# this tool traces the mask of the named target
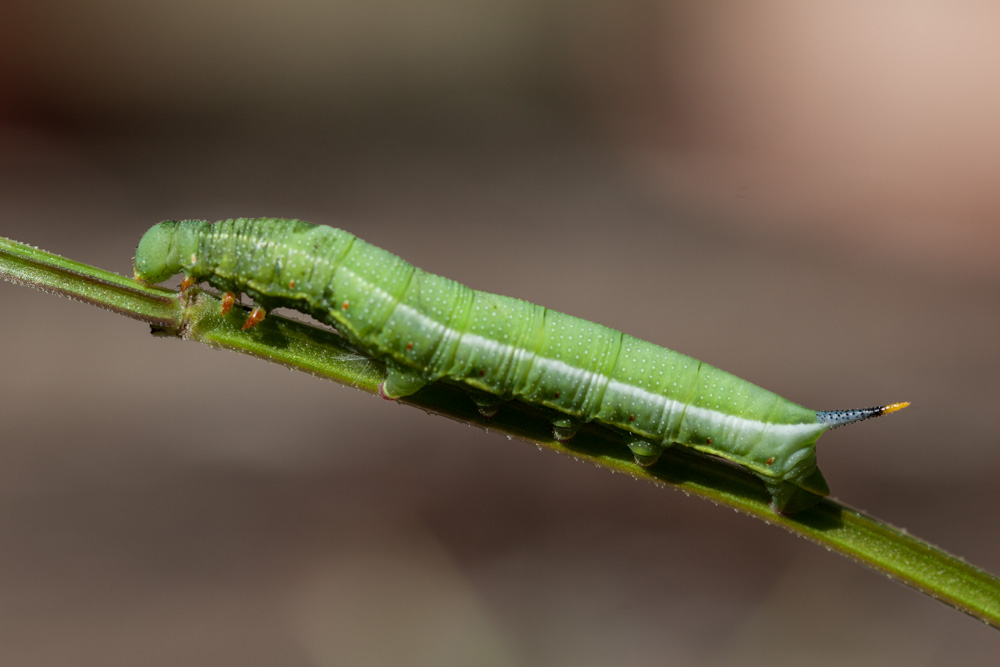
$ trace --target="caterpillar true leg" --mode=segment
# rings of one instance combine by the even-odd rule
[[[235,303],[236,299],[236,295],[232,292],[227,291],[222,295],[221,304],[221,311],[223,315],[228,314],[232,307]]]
[[[242,327],[244,331],[254,326],[265,319],[266,311],[261,305],[255,305]]]

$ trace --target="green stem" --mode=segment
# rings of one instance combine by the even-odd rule
[[[634,464],[630,453],[611,432],[596,426],[585,428],[569,443],[554,441],[547,416],[533,407],[514,402],[506,405],[493,419],[483,419],[463,389],[439,382],[402,401],[431,412],[524,440],[660,485],[669,485],[782,527],[868,566],[1000,629],[1000,579],[914,537],[862,513],[829,499],[792,517],[774,515],[769,506],[769,497],[758,479],[733,466],[681,447],[668,448],[657,464],[647,469]],[[180,337],[248,354],[374,393],[385,372],[381,364],[359,352],[330,330],[271,315],[248,332],[240,329],[246,315],[240,308],[223,316],[218,298],[194,289],[187,298],[173,291],[142,285],[132,280],[0,237],[0,277],[103,307],[150,324],[156,334]]]

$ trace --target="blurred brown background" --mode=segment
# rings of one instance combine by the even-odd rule
[[[1000,7],[989,3],[618,2],[574,3],[555,0],[145,3],[95,0],[0,5],[0,234],[126,274],[140,233],[160,219],[275,215],[342,226],[430,271],[605,323],[706,360],[812,407],[831,410],[910,399],[909,411],[824,437],[820,461],[836,496],[998,573],[997,517],[1000,242],[1000,132]],[[603,665],[607,664],[886,665],[984,664],[996,656],[996,631],[821,549],[726,510],[275,366],[147,335],[143,326],[85,306],[0,282],[0,663],[23,665]]]

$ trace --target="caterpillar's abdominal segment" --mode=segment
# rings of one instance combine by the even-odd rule
[[[193,220],[160,222],[144,234],[135,254],[135,277],[151,284],[183,272],[185,286],[204,281],[226,294],[246,293],[255,306],[244,328],[253,326],[275,307],[290,307],[335,327],[345,338],[388,367],[379,394],[390,400],[410,395],[429,382],[447,381],[466,386],[483,415],[493,414],[501,402],[515,399],[554,412],[553,433],[558,440],[570,439],[584,423],[595,421],[620,432],[638,464],[652,465],[665,447],[675,443],[734,462],[762,478],[777,512],[789,513],[810,507],[830,492],[816,464],[815,442],[826,430],[904,408],[904,403],[860,410],[816,412],[695,359],[598,324],[509,297],[473,290],[447,278],[427,273],[345,231],[295,220],[238,218],[214,223]]]

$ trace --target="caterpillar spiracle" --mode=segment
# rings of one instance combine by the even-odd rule
[[[595,421],[619,433],[639,464],[652,466],[665,448],[676,443],[736,463],[764,480],[774,511],[789,514],[812,506],[830,491],[817,465],[815,442],[828,429],[901,410],[908,402],[855,410],[814,411],[700,361],[598,324],[510,297],[479,291],[421,269],[340,229],[295,220],[238,218],[212,223],[200,220],[164,221],[147,230],[136,249],[135,279],[153,284],[183,272],[182,290],[203,280],[224,293],[223,308],[227,311],[237,293],[250,295],[255,305],[243,328],[255,325],[274,307],[294,308],[336,328],[343,336],[388,367],[380,392],[388,400],[410,395],[428,383],[445,380],[471,388],[484,415],[495,411],[502,402],[515,399],[554,410],[553,429],[556,439],[568,440],[582,424]]]

